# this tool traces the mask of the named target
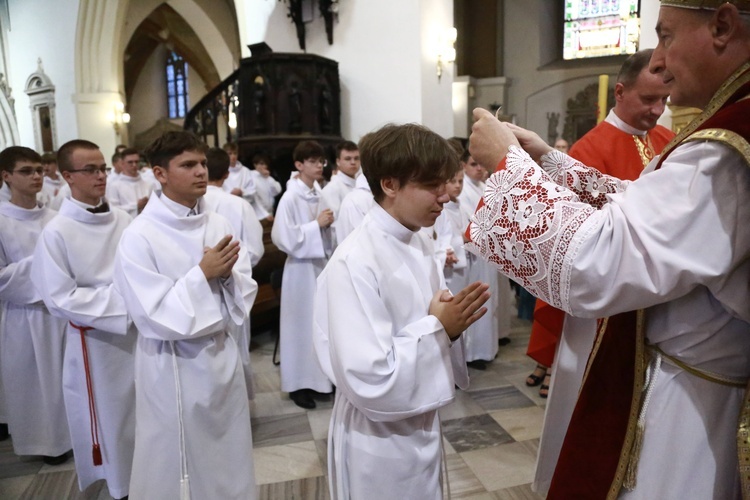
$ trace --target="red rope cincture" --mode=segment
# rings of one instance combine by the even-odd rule
[[[103,462],[98,437],[98,425],[94,400],[93,388],[92,384],[85,333],[94,328],[90,327],[81,326],[74,324],[71,320],[70,325],[80,332],[82,352],[88,397],[90,420],[90,428],[92,443],[92,453],[94,466],[101,466]]]

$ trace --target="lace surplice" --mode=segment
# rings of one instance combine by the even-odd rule
[[[583,238],[575,235],[589,219],[600,216],[598,210],[607,202],[606,194],[623,191],[628,183],[604,174],[593,168],[587,167],[560,152],[553,151],[543,156],[543,169],[538,166],[522,148],[511,146],[506,159],[506,168],[497,172],[488,180],[483,197],[469,227],[470,242],[466,245],[466,249],[485,258],[502,272],[518,282],[533,294],[558,308],[566,309],[571,263]]]

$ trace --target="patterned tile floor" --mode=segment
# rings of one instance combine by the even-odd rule
[[[530,490],[544,410],[544,400],[538,396],[538,388],[527,388],[523,382],[535,363],[525,356],[530,326],[528,321],[514,320],[511,335],[512,343],[501,348],[498,356],[485,371],[470,370],[472,386],[466,391],[458,391],[455,402],[441,410],[452,498],[473,499],[531,500],[542,498]],[[254,336],[251,354],[256,383],[256,398],[251,404],[254,444],[254,461],[261,500],[290,499],[313,500],[328,499],[326,441],[332,402],[319,403],[317,409],[309,411],[297,408],[280,389],[278,368],[272,364],[273,338],[267,333]],[[44,465],[40,459],[29,457],[20,459],[13,454],[11,441],[0,442],[0,499],[66,499],[107,500],[111,498],[101,480],[82,493],[78,489],[73,460],[56,467]]]

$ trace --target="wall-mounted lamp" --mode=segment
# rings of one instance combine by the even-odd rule
[[[236,111],[239,105],[239,98],[236,96],[232,96],[230,99],[228,109],[228,121],[227,123],[229,128],[233,130],[237,129],[237,120]]]
[[[124,112],[124,103],[117,101],[113,107],[113,111],[108,114],[108,119],[112,124],[117,135],[121,135],[121,126],[126,125],[130,122],[130,116],[128,112]]]
[[[436,71],[439,82],[443,72],[443,64],[450,64],[455,62],[456,54],[455,43],[457,39],[457,30],[454,26],[446,30],[440,37],[438,48],[437,65],[437,71]]]

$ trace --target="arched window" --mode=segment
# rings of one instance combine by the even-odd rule
[[[170,51],[166,62],[166,71],[167,93],[169,115],[169,119],[184,118],[186,114],[188,106],[188,94],[187,65],[182,57],[173,51]]]

